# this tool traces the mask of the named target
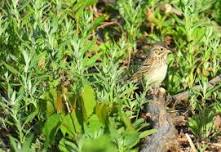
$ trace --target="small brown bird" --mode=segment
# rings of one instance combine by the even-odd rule
[[[147,57],[140,68],[139,68],[137,72],[133,74],[131,80],[134,82],[142,81],[143,77],[146,83],[146,86],[150,86],[152,88],[158,88],[163,80],[165,79],[167,71],[167,57],[169,52],[171,51],[162,45],[158,44],[155,44],[151,50],[150,50],[148,55]]]

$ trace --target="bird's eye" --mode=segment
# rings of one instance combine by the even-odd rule
[[[162,47],[159,49],[162,51],[165,49]]]

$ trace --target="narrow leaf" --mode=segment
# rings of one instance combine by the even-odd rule
[[[15,68],[4,62],[3,63],[8,70],[14,74],[18,74],[19,73]]]

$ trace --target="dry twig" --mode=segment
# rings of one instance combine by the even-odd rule
[[[187,133],[185,134],[190,145],[191,149],[192,152],[197,152],[197,150],[194,144],[193,144],[192,140],[188,134]]]

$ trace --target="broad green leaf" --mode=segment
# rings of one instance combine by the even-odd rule
[[[81,127],[80,123],[79,123],[74,110],[73,109],[72,113],[68,114],[64,116],[63,117],[61,127],[60,127],[63,134],[64,137],[66,133],[72,137],[73,139],[77,134],[81,133]]]
[[[49,91],[45,93],[41,96],[41,100],[42,98],[43,102],[46,102],[46,112],[47,116],[49,116],[54,113],[56,112],[55,106],[56,96],[57,92],[56,94],[56,89],[49,89]]]
[[[86,117],[86,119],[92,114],[96,105],[95,93],[93,89],[90,85],[84,85],[82,90],[81,92],[81,96],[83,103],[85,113]]]
[[[103,132],[104,125],[100,122],[97,116],[98,115],[93,114],[88,120],[85,124],[85,130],[86,134],[92,137],[95,135],[99,134],[99,133]]]
[[[81,119],[80,121],[81,118],[82,117],[78,118],[80,117],[77,117],[77,113],[76,115],[77,111],[75,111],[76,109],[72,111],[71,115],[71,119],[73,122],[75,128],[75,132],[77,133],[81,133],[83,129],[83,124]]]
[[[47,114],[46,112],[47,116],[49,116],[54,113],[56,112],[53,104],[51,103],[53,102],[47,101],[47,105],[46,103],[47,109]]]
[[[125,145],[128,147],[133,148],[137,143],[138,145],[139,139],[139,133],[136,131],[125,131],[123,136]]]
[[[47,147],[49,143],[54,142],[54,138],[56,134],[58,129],[59,129],[60,121],[60,115],[58,114],[54,114],[50,116],[49,116],[46,121],[43,127],[42,133],[45,135],[46,139],[46,145]]]
[[[86,139],[82,141],[83,143],[83,145],[81,151],[84,152],[116,152],[118,151],[116,147],[111,140],[111,138],[109,136],[103,135],[95,139]]]
[[[60,151],[62,152],[66,152],[75,151],[73,152],[77,151],[75,152],[79,151],[79,150],[76,144],[75,143],[65,139],[66,138],[62,138],[60,141],[58,146]]]
[[[102,102],[103,103],[97,103],[96,108],[96,113],[99,119],[102,123],[106,124],[107,120],[108,122],[108,117],[110,113],[112,108],[111,109],[112,106],[110,104]]]
[[[68,114],[63,116],[62,117],[62,122],[60,128],[63,135],[64,137],[67,133],[72,139],[75,135],[75,131],[74,124],[72,122],[70,114]]]
[[[132,124],[130,119],[127,117],[125,113],[121,112],[121,118],[125,125],[127,130],[130,131],[134,131],[135,129]]]

